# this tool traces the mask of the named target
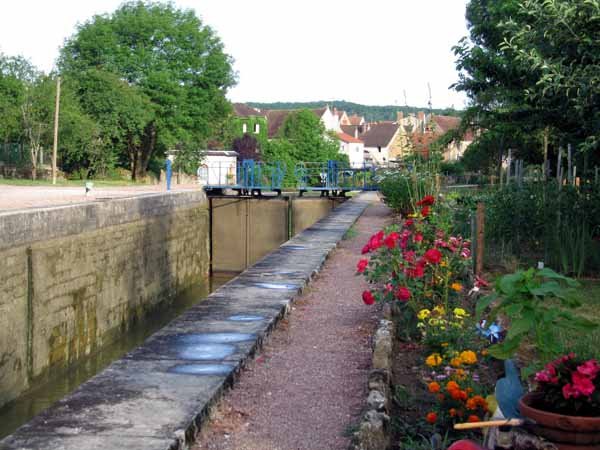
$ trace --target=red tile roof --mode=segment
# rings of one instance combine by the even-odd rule
[[[239,117],[258,116],[262,116],[265,115],[258,110],[245,104],[241,103],[234,103],[233,106],[235,115]]]
[[[349,143],[362,143],[364,142],[360,139],[355,138],[352,136],[342,132],[338,132],[337,134],[338,138],[344,142]]]
[[[288,115],[294,111],[292,110],[266,110],[265,114],[267,118],[268,126],[268,137],[271,138],[275,137],[283,124]]]
[[[354,114],[351,116],[349,116],[349,120],[351,125],[360,125],[364,120],[365,119],[361,116],[356,115],[358,114]]]

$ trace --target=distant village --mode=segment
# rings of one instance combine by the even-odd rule
[[[397,162],[412,154],[418,154],[426,159],[429,157],[430,145],[450,131],[458,129],[461,121],[460,117],[438,115],[422,112],[406,115],[399,111],[395,121],[367,122],[363,116],[351,115],[344,111],[326,105],[320,108],[311,110],[320,120],[326,131],[331,132],[339,139],[340,153],[347,155],[351,167],[379,166]],[[266,123],[268,140],[276,137],[287,116],[295,110],[261,110],[242,103],[234,103],[233,108],[242,134],[257,134],[261,132],[260,123]],[[442,149],[443,161],[455,161],[461,158],[466,149],[473,142],[473,133],[469,131],[460,139],[454,139]]]

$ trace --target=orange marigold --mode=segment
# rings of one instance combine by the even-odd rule
[[[451,366],[458,368],[462,365],[462,361],[460,357],[453,357],[450,362]]]
[[[476,410],[478,406],[478,405],[474,398],[471,398],[467,400],[466,405],[467,409],[472,410]]]
[[[453,399],[456,400],[461,400],[461,392],[465,392],[458,389],[453,389],[448,391]]]
[[[469,422],[479,422],[481,421],[480,418],[476,415],[470,415],[467,420]]]
[[[446,386],[446,388],[448,391],[459,390],[460,388],[460,386],[454,381],[449,381]]]
[[[431,424],[434,424],[437,420],[437,414],[434,412],[429,412],[426,416],[426,421]]]
[[[440,384],[434,381],[428,384],[428,388],[429,392],[434,393],[436,393],[440,391]]]

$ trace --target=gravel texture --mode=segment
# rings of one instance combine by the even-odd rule
[[[367,394],[366,384],[371,355],[371,335],[380,314],[377,308],[362,304],[361,293],[367,286],[362,276],[355,276],[356,264],[360,257],[360,251],[369,236],[389,221],[389,210],[377,201],[370,206],[354,226],[349,236],[333,251],[319,275],[294,304],[291,313],[271,336],[260,355],[248,365],[234,388],[226,394],[214,411],[213,418],[204,428],[194,450],[334,450],[348,448],[353,429],[359,422]]]

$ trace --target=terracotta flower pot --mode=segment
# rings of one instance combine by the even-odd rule
[[[519,401],[519,407],[522,415],[534,421],[536,424],[531,426],[532,431],[537,435],[557,445],[560,450],[600,450],[600,417],[569,416],[546,411],[539,409],[535,407],[537,396],[533,393],[528,393]]]

